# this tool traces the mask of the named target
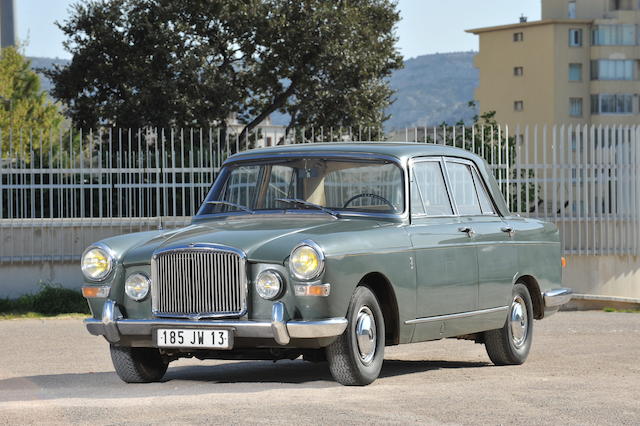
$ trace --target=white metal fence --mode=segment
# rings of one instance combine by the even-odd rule
[[[565,253],[591,255],[638,255],[640,251],[639,182],[639,159],[640,126],[573,126],[556,125],[512,128],[506,126],[436,127],[408,129],[384,136],[376,129],[299,129],[285,135],[284,129],[276,126],[260,128],[241,141],[234,132],[217,129],[106,129],[91,131],[60,130],[46,134],[18,131],[0,137],[0,262],[33,262],[77,259],[84,247],[98,237],[186,224],[197,209],[225,159],[231,154],[247,148],[282,143],[306,143],[334,140],[387,140],[445,144],[473,151],[489,161],[512,212],[555,222],[560,229]]]

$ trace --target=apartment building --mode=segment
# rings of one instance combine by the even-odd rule
[[[640,124],[640,0],[542,0],[541,21],[527,22],[524,17],[516,24],[467,30],[479,36],[480,49],[474,63],[480,72],[480,83],[475,95],[481,112],[496,111],[498,121],[512,126],[548,123],[575,124]]]

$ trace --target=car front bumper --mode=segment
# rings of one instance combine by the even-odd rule
[[[154,328],[161,327],[177,328],[190,327],[196,327],[200,329],[228,328],[234,330],[234,336],[244,338],[261,338],[274,339],[279,345],[287,345],[291,339],[316,339],[340,336],[346,328],[348,321],[344,318],[334,318],[319,320],[301,321],[287,320],[285,305],[281,301],[273,304],[271,321],[227,320],[201,320],[195,321],[189,320],[156,318],[152,319],[124,319],[114,300],[105,300],[101,320],[90,318],[84,321],[88,331],[94,335],[103,335],[110,343],[116,343],[120,341],[122,336],[151,336]]]

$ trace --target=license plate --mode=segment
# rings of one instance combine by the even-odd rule
[[[228,349],[231,347],[230,330],[214,330],[192,329],[157,329],[156,334],[158,347],[189,348],[205,348]]]

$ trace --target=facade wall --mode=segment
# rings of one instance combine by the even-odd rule
[[[475,64],[480,70],[480,85],[476,93],[481,112],[496,110],[498,121],[513,127],[519,124],[541,123],[574,125],[578,124],[611,125],[633,125],[640,122],[640,1],[633,0],[624,7],[633,7],[633,10],[612,10],[615,0],[576,0],[576,19],[568,19],[568,5],[571,0],[544,0],[542,4],[542,21],[470,30],[480,36],[480,50]],[[617,41],[612,45],[593,45],[593,31],[600,26],[634,25],[635,31],[634,45],[627,45]],[[592,63],[599,60],[632,61],[634,71],[632,79],[615,77],[609,80],[599,77],[592,78]],[[596,99],[603,99],[600,104],[610,102],[614,95],[627,95],[625,99],[631,99],[631,109],[625,108],[623,112],[603,110],[602,105],[592,114],[592,99],[592,95],[597,95]],[[582,45],[571,46],[569,33],[572,29],[582,31]],[[569,78],[570,63],[581,67],[581,78],[577,82]],[[517,78],[505,74],[505,70],[512,70],[514,66],[524,66],[524,76]],[[513,103],[516,99],[524,101],[524,109],[519,112],[514,111]],[[513,42],[513,35],[520,31],[524,38],[524,42]],[[582,114],[576,114],[577,108],[571,109],[572,101],[574,106],[581,102]],[[602,37],[610,37],[614,31],[605,31],[600,33]]]
[[[540,53],[553,51],[555,36],[551,26],[536,26],[520,29],[509,29],[484,33],[480,37],[480,52],[477,56],[475,64],[480,69],[480,85],[476,92],[476,98],[479,102],[480,112],[496,111],[499,122],[512,125],[553,122],[555,105],[549,105],[547,101],[554,97],[554,71],[555,59],[554,55]],[[524,39],[520,42],[513,42],[514,33],[523,32]],[[520,112],[514,110],[515,101],[522,101],[524,110]],[[520,76],[514,76],[514,67],[522,67],[524,74]]]
[[[609,9],[609,0],[576,0],[576,19],[595,19],[604,15]],[[569,17],[568,13],[570,0],[542,0],[542,11],[541,16],[543,20],[554,19],[568,19]]]
[[[543,99],[543,103],[550,103],[554,105],[554,115],[551,122],[570,125],[583,124],[590,124],[590,65],[589,42],[590,24],[553,24],[548,26],[554,35],[554,46],[552,51],[546,51],[555,58],[554,67],[555,72],[553,77],[555,89],[554,96],[548,101]],[[570,30],[582,30],[582,47],[571,47],[569,41]],[[570,115],[570,107],[571,99],[582,99],[582,115],[578,117]],[[570,68],[571,64],[579,64],[581,68],[581,79],[577,81],[570,81]]]

